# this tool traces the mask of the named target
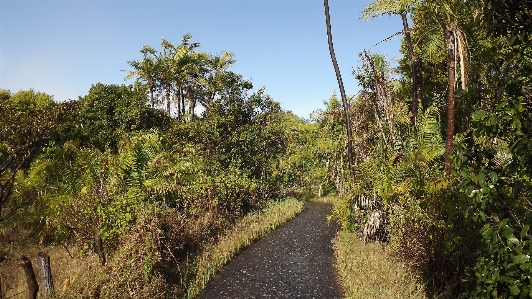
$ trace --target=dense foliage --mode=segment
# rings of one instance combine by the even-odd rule
[[[51,96],[35,91],[0,91],[0,243],[7,244],[14,240],[79,246],[83,256],[94,243],[95,234],[102,237],[112,265],[93,287],[82,287],[84,295],[116,297],[122,287],[139,297],[166,296],[186,296],[186,290],[170,288],[163,296],[156,289],[192,279],[193,273],[176,271],[239,218],[270,200],[288,195],[307,196],[339,193],[330,219],[338,221],[347,229],[359,232],[364,241],[388,242],[395,253],[421,274],[427,295],[452,298],[531,298],[532,244],[530,229],[532,210],[532,42],[527,30],[531,23],[531,5],[527,0],[421,1],[376,0],[362,12],[365,19],[384,14],[402,16],[404,57],[393,67],[386,57],[366,51],[360,54],[360,65],[352,72],[362,91],[344,102],[334,95],[306,121],[281,109],[280,105],[244,77],[228,70],[235,63],[233,53],[210,54],[198,51],[199,43],[193,43],[187,34],[177,46],[163,39],[160,51],[146,45],[141,48],[142,59],[128,61],[133,69],[126,78],[136,78],[134,85],[93,85],[88,94],[75,101],[56,103]],[[351,134],[353,167],[350,169],[347,134]]]
[[[346,228],[359,231],[365,240],[389,241],[398,254],[421,272],[426,282],[427,294],[453,298],[532,298],[531,280],[531,243],[529,229],[532,218],[530,199],[532,180],[532,95],[530,91],[531,57],[532,44],[524,26],[530,23],[531,6],[528,1],[400,1],[376,0],[364,10],[363,16],[367,18],[383,14],[402,16],[404,33],[410,37],[403,39],[404,56],[396,68],[390,68],[383,56],[367,52],[361,53],[361,65],[353,72],[363,91],[350,103],[355,149],[355,179],[336,173],[330,175],[343,183],[339,189],[343,199],[335,206],[333,218],[340,220]],[[348,155],[342,147],[337,149],[343,159]],[[332,107],[323,115],[342,112]],[[418,82],[417,71],[422,71],[422,86]]]
[[[83,256],[97,241],[96,236],[101,236],[111,269],[103,278],[97,278],[91,287],[79,286],[71,289],[92,297],[98,291],[101,296],[116,297],[122,288],[141,297],[166,296],[186,296],[187,291],[170,285],[187,285],[187,281],[194,278],[193,273],[179,273],[178,269],[186,269],[205,245],[214,241],[239,218],[273,200],[279,199],[289,191],[298,194],[305,191],[293,180],[307,177],[302,166],[284,162],[299,154],[295,147],[301,147],[307,137],[308,123],[284,110],[261,89],[253,92],[252,82],[226,69],[234,62],[230,53],[214,56],[195,50],[200,44],[189,44],[190,35],[185,35],[181,46],[175,47],[163,39],[163,52],[166,56],[146,57],[147,49],[155,55],[157,51],[147,46],[143,47],[144,60],[129,62],[136,69],[131,74],[139,79],[134,85],[93,85],[87,94],[76,101],[56,103],[51,96],[31,90],[12,93],[7,90],[1,90],[0,187],[1,244],[31,244],[37,239],[41,245],[58,244],[80,248]],[[146,78],[140,67],[152,66],[153,81]],[[160,109],[160,98],[168,101],[164,110]],[[158,287],[167,288],[167,294],[157,292]],[[22,252],[8,252],[13,259]],[[136,261],[125,265],[124,260]]]

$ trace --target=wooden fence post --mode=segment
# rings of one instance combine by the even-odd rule
[[[1,274],[0,275],[0,299],[5,299],[7,291],[5,285],[5,280]]]
[[[102,239],[98,228],[95,229],[94,240],[94,252],[97,254],[102,265],[103,266],[104,266],[106,261],[104,251]]]
[[[41,285],[43,288],[44,295],[47,297],[52,297],[54,289],[50,263],[50,256],[43,252],[42,252],[37,253],[40,271]]]
[[[20,265],[24,270],[26,277],[28,288],[29,294],[28,298],[31,299],[36,299],[39,288],[36,280],[31,261],[28,257],[22,255]]]

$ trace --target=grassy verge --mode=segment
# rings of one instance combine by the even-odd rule
[[[280,225],[293,218],[302,211],[303,203],[293,198],[289,198],[280,202],[270,203],[266,208],[261,211],[248,215],[241,220],[215,244],[207,247],[202,255],[198,258],[196,276],[192,284],[187,287],[188,293],[188,298],[194,298],[214,276],[217,272],[237,254],[243,249],[273,230]]]
[[[405,264],[397,261],[391,253],[389,248],[382,245],[373,243],[365,245],[355,234],[347,231],[340,231],[334,243],[336,255],[336,264],[339,275],[340,282],[344,289],[344,294],[346,298],[425,298],[423,287],[416,276],[411,273]]]
[[[22,253],[30,257],[37,276],[39,270],[36,258],[37,252],[42,249],[50,255],[52,263],[52,274],[54,279],[55,293],[55,298],[177,298],[192,298],[197,295],[222,267],[244,248],[301,212],[304,202],[291,198],[276,202],[270,202],[264,209],[249,214],[236,222],[216,243],[206,245],[198,256],[191,256],[188,262],[179,263],[178,268],[172,271],[176,274],[181,273],[181,280],[170,282],[159,275],[148,278],[143,277],[143,270],[142,266],[146,264],[143,242],[126,241],[121,244],[121,249],[110,255],[108,263],[105,267],[101,267],[97,257],[90,253],[90,249],[81,249],[74,246],[49,246],[41,249],[36,245],[20,245],[13,244],[12,248],[6,248],[10,254],[6,261],[1,263],[0,272],[6,282],[4,286],[7,290],[6,298],[27,298],[28,294],[24,273],[18,264],[19,253]],[[127,260],[121,255],[121,251],[129,252]]]

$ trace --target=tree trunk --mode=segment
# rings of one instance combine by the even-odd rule
[[[52,297],[54,289],[50,263],[50,258],[47,254],[43,252],[40,252],[37,254],[38,258],[39,265],[40,271],[41,285],[43,288],[44,296],[47,297]]]
[[[153,94],[154,92],[153,82],[151,82],[149,83],[150,95],[150,100],[151,108],[154,108],[155,107],[154,96]]]
[[[185,113],[183,112],[184,108],[184,100],[183,87],[179,87],[179,91],[178,106],[179,122],[183,121],[185,123],[184,116]]]
[[[194,114],[194,113],[196,102],[194,98],[194,94],[193,89],[192,87],[189,87],[189,119],[193,119],[192,118]]]
[[[106,262],[106,260],[103,246],[103,242],[98,228],[95,229],[94,240],[94,253],[96,253],[98,255],[101,265],[104,266]]]
[[[177,117],[178,123],[181,123],[181,102],[180,97],[182,97],[181,87],[179,87],[177,93],[178,98],[177,99],[176,104],[177,102]],[[174,92],[174,102],[176,99],[176,95]]]
[[[30,299],[36,299],[39,288],[36,280],[31,261],[28,257],[22,255],[20,265],[23,269],[25,273],[28,289],[29,292],[28,297]]]
[[[412,100],[412,116],[411,121],[413,127],[416,123],[418,105],[422,105],[422,77],[421,60],[414,54],[413,49],[410,31],[407,18],[405,12],[401,13],[405,35],[405,40],[407,44],[409,57],[410,62],[413,81]]]
[[[167,104],[166,111],[168,116],[172,115],[171,114],[171,108],[170,91],[170,87],[167,83],[166,88],[166,98]]]
[[[442,26],[444,33],[445,44],[447,55],[447,74],[448,78],[447,95],[447,108],[448,112],[447,121],[446,148],[445,167],[444,171],[446,176],[450,175],[452,165],[451,158],[453,151],[454,128],[455,100],[454,96],[456,83],[455,70],[456,67],[455,62],[455,45],[454,41],[455,37],[455,32],[448,22],[442,20]]]
[[[182,89],[181,91],[181,103],[182,115],[184,116],[186,113],[185,98],[182,92]],[[183,120],[184,122],[186,121],[184,120]]]
[[[346,126],[348,142],[348,164],[351,177],[354,178],[353,165],[352,133],[350,117],[349,112],[349,108],[341,75],[335,55],[332,37],[332,33],[330,19],[328,0],[324,0],[324,4],[326,21],[329,50],[331,58],[336,75],[339,87],[343,105],[346,121]]]

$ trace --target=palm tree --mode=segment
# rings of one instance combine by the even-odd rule
[[[453,153],[453,144],[455,128],[455,94],[457,83],[457,74],[456,63],[459,63],[460,69],[460,79],[462,89],[467,90],[467,70],[469,63],[469,59],[465,34],[460,26],[459,17],[455,12],[462,11],[467,11],[467,4],[462,1],[452,0],[448,0],[437,3],[429,2],[423,2],[422,13],[429,18],[436,20],[440,25],[443,32],[443,38],[446,52],[447,68],[447,92],[446,96],[447,102],[447,122],[446,145],[446,154],[444,172],[446,176],[450,175],[452,164],[451,157]]]
[[[165,90],[166,104],[166,111],[169,116],[171,115],[171,96],[172,86],[174,81],[174,77],[173,73],[174,69],[174,62],[172,58],[175,52],[175,48],[172,44],[167,41],[163,39],[162,42],[163,52],[159,54],[158,61],[158,69],[159,79],[161,87]],[[180,122],[180,114],[179,101],[178,104],[178,122]]]
[[[139,61],[139,60],[128,61],[128,63],[134,70],[129,72],[129,73],[125,78],[126,81],[134,77],[138,80],[145,81],[149,88],[150,94],[150,100],[151,108],[155,107],[154,91],[156,87],[157,75],[157,69],[156,64],[157,54],[156,50],[149,46],[144,45],[140,51],[143,55],[143,59]]]
[[[326,21],[329,50],[331,58],[336,75],[341,95],[345,116],[346,122],[346,126],[348,141],[348,164],[350,172],[351,177],[354,177],[353,166],[353,159],[352,138],[351,123],[349,113],[349,109],[344,87],[340,72],[336,58],[333,44],[330,19],[328,0],[324,0],[324,4]]]
[[[176,47],[168,41],[163,39],[162,44],[164,51],[164,57],[160,58],[164,61],[165,69],[164,68],[167,90],[167,110],[170,111],[170,92],[175,89],[174,98],[177,96],[177,108],[178,122],[181,122],[186,110],[185,97],[188,97],[190,102],[193,96],[193,88],[192,84],[194,75],[199,73],[199,64],[203,55],[195,52],[195,48],[199,47],[201,43],[189,43],[193,35],[185,34],[182,39],[181,44]]]
[[[468,6],[473,5],[460,0],[425,1],[415,0],[403,0],[399,1],[389,0],[376,0],[368,6],[364,12],[367,17],[374,15],[381,14],[405,13],[409,9],[421,14],[427,23],[434,22],[438,23],[443,31],[443,38],[446,52],[447,64],[447,92],[446,96],[447,102],[447,128],[446,145],[445,174],[449,176],[451,168],[451,158],[453,151],[453,147],[455,116],[455,93],[457,81],[456,62],[458,62],[460,67],[460,80],[462,85],[462,89],[467,90],[467,71],[469,60],[467,53],[467,44],[465,35],[459,25],[459,16],[454,12],[460,12],[467,11]],[[415,56],[412,53],[408,55],[411,56],[412,71],[417,72],[416,68],[420,68],[420,64],[416,66]],[[429,33],[435,32],[430,28],[424,28]],[[421,85],[414,89],[414,94],[421,88]],[[415,75],[413,76],[421,78],[421,74]],[[405,25],[405,18],[402,23]]]
[[[234,54],[230,52],[222,51],[221,54],[209,57],[207,63],[210,69],[210,73],[208,77],[202,79],[202,85],[206,87],[206,94],[201,103],[206,109],[212,102],[215,98],[218,91],[223,87],[223,83],[226,72],[229,67],[233,66],[236,61],[234,59]]]
[[[411,30],[408,24],[407,13],[411,12],[418,3],[416,0],[403,0],[399,1],[395,0],[376,0],[366,7],[363,12],[363,17],[368,19],[378,15],[389,14],[397,14],[401,16],[403,25],[403,32],[407,46],[409,59],[411,67],[413,87],[412,92],[412,119],[411,117],[412,126],[415,126],[417,115],[418,105],[422,105],[423,102],[422,97],[423,90],[422,67],[421,59],[415,54],[412,43],[411,34]]]

